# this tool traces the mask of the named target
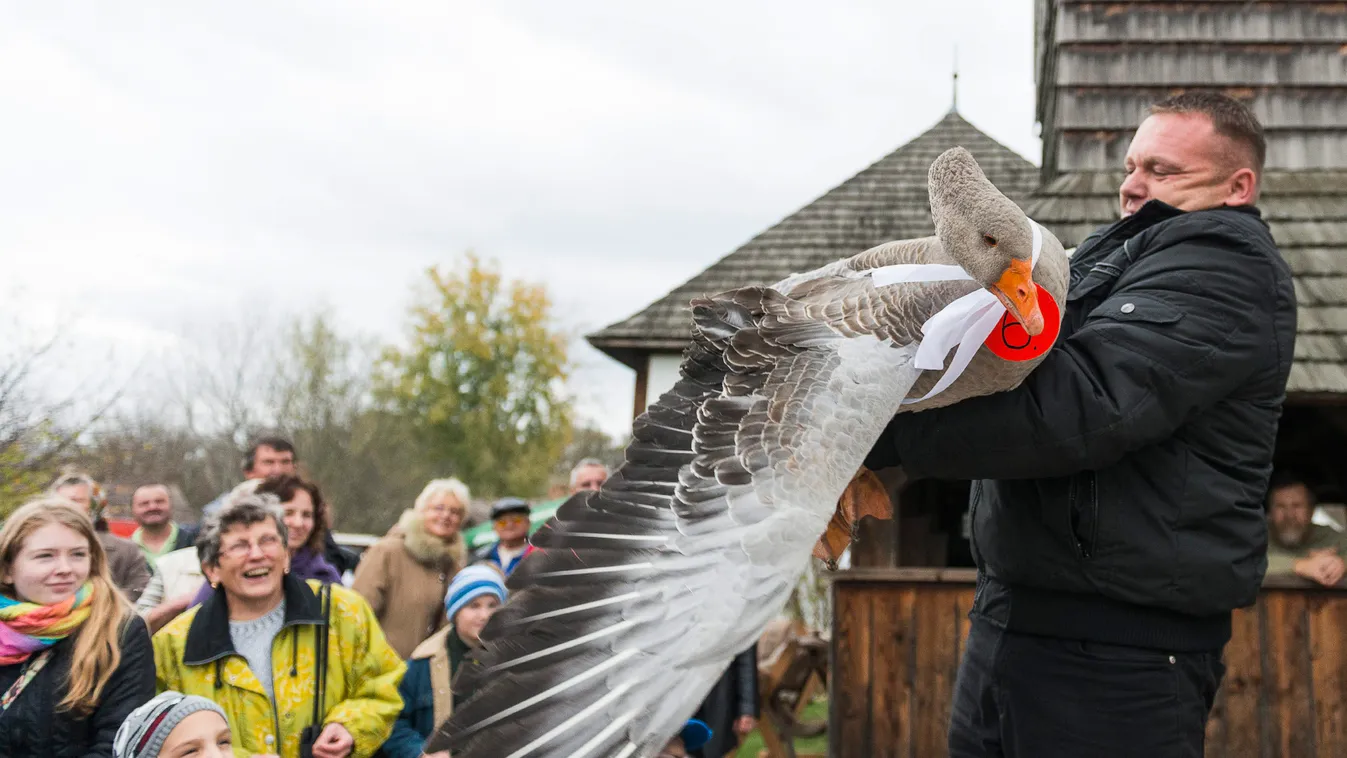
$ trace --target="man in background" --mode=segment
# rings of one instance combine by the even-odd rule
[[[1325,586],[1333,586],[1341,582],[1347,569],[1344,557],[1347,553],[1347,535],[1330,527],[1311,523],[1317,499],[1305,481],[1294,474],[1279,472],[1273,479],[1268,492],[1268,520],[1270,531],[1268,549],[1268,575],[1296,575]]]
[[[607,467],[603,462],[593,458],[585,458],[578,462],[570,473],[570,493],[575,494],[582,491],[591,490],[598,490],[609,477],[609,472]]]
[[[160,482],[140,486],[133,492],[131,504],[132,516],[139,526],[130,539],[138,545],[145,557],[153,568],[160,557],[175,550],[193,546],[199,531],[199,527],[179,525],[172,517],[173,504],[169,488]]]
[[[253,442],[246,453],[243,465],[244,480],[265,479],[272,476],[295,474],[298,458],[293,444],[287,439],[277,436],[265,436],[257,439]],[[232,488],[202,507],[203,516],[209,517],[219,511]]]
[[[96,497],[100,492],[97,483],[88,475],[80,473],[68,473],[57,479],[51,487],[52,494],[65,498],[84,510],[94,522],[99,539],[107,556],[112,579],[134,605],[150,580],[151,574],[148,562],[135,543],[111,533],[105,520],[101,514],[101,498]]]
[[[478,553],[479,560],[495,564],[507,578],[527,554],[533,549],[528,540],[530,525],[531,507],[525,499],[514,497],[506,497],[495,502],[492,507],[491,515],[494,530],[498,539],[496,543],[488,546]]]

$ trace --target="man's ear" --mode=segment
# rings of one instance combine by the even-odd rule
[[[1229,193],[1226,200],[1226,205],[1233,206],[1240,206],[1253,205],[1257,199],[1258,183],[1258,178],[1255,172],[1249,168],[1240,168],[1229,178]]]

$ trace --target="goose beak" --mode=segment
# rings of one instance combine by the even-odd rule
[[[1044,321],[1037,299],[1037,288],[1032,279],[1032,267],[1031,262],[1013,259],[1001,277],[990,289],[1031,336],[1039,335],[1044,330]]]

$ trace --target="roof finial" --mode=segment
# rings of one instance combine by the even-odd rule
[[[958,112],[958,67],[957,42],[954,46],[953,77],[953,95],[951,112]]]

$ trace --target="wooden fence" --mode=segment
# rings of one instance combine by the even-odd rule
[[[967,615],[973,596],[974,572],[962,569],[889,569],[847,571],[836,576],[830,710],[830,755],[834,758],[933,758],[947,755],[946,736],[955,678],[969,626]],[[1207,758],[1268,758],[1312,756],[1347,756],[1347,592],[1314,588],[1298,580],[1268,580],[1256,606],[1235,612],[1233,637],[1225,652],[1227,672],[1208,724]]]

